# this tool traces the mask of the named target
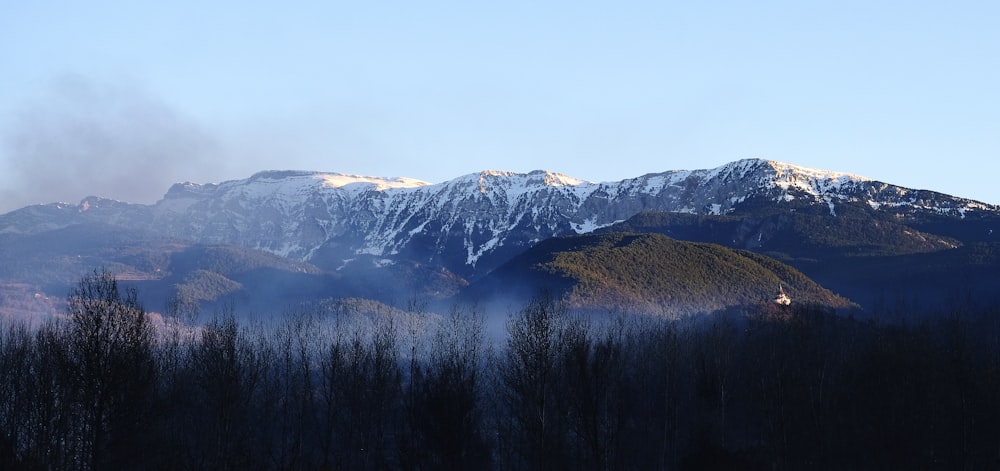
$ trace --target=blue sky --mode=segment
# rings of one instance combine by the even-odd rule
[[[392,2],[60,1],[9,2],[0,19],[0,212],[33,203],[77,200],[91,194],[144,203],[156,201],[174,181],[206,182],[242,178],[264,169],[304,169],[382,176],[405,176],[436,182],[485,169],[524,171],[547,169],[594,181],[607,181],[674,169],[711,168],[740,158],[757,157],[858,174],[909,187],[932,189],[1000,205],[1000,64],[1000,4],[993,2],[762,1],[758,2],[521,2]]]

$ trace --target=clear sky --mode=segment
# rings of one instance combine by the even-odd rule
[[[485,169],[520,171],[546,169],[593,181],[611,181],[665,170],[708,168],[751,156],[858,174],[905,186],[936,190],[1000,205],[1000,1],[612,1],[272,1],[4,1],[0,24],[0,212],[33,203],[76,202],[88,194],[151,204],[176,181],[211,182],[245,177],[264,169],[304,169],[379,176],[406,176],[434,183]]]

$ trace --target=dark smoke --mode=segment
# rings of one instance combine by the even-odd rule
[[[66,76],[53,81],[43,98],[23,106],[2,130],[2,157],[5,170],[0,187],[0,212],[6,212],[26,205],[61,201],[74,202],[91,195],[139,203],[151,203],[160,198],[172,183],[212,173],[219,164],[212,162],[212,157],[218,154],[217,144],[196,124],[134,86],[102,83],[78,76]]]

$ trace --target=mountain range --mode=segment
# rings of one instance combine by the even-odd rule
[[[655,303],[664,311],[708,310],[743,304],[785,285],[792,297],[840,308],[854,305],[865,309],[887,298],[943,300],[960,289],[972,294],[992,294],[999,285],[1000,207],[932,191],[910,189],[846,173],[813,169],[767,160],[745,158],[713,169],[667,171],[614,182],[589,182],[546,170],[523,173],[485,171],[434,184],[406,178],[385,178],[302,171],[267,171],[244,179],[211,184],[177,183],[154,205],[141,205],[89,196],[78,204],[58,203],[26,207],[0,216],[0,312],[50,312],[77,278],[102,265],[138,287],[152,310],[175,298],[194,303],[239,302],[258,309],[278,308],[297,299],[359,297],[399,304],[409,297],[442,302],[506,294],[512,279],[531,288],[550,289],[585,307],[608,309]],[[740,260],[691,277],[694,271],[678,267],[705,266],[709,259]],[[721,295],[735,284],[758,287],[739,296]],[[622,234],[631,234],[627,250],[616,248]],[[683,280],[672,283],[644,282],[667,278]],[[651,258],[664,263],[634,263]]]

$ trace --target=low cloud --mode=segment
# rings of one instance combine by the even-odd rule
[[[59,201],[76,202],[85,197],[93,195],[140,203],[151,203],[159,199],[172,183],[217,173],[219,150],[217,142],[197,124],[137,87],[125,84],[101,83],[79,76],[65,76],[55,80],[40,99],[21,106],[1,130],[0,165],[0,212],[6,212],[26,205]]]

